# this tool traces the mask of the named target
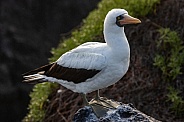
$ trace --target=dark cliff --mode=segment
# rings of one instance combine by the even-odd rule
[[[95,8],[97,3],[99,0],[88,1],[84,0],[77,1],[69,0],[43,0],[45,1],[37,0],[21,0],[17,1],[13,0],[1,0],[0,3],[0,75],[0,120],[5,122],[14,121],[14,122],[19,121],[26,115],[28,104],[30,99],[28,95],[32,88],[32,86],[25,84],[21,83],[22,78],[21,74],[27,71],[35,68],[44,64],[48,63],[48,59],[51,55],[50,51],[52,47],[56,47],[61,37],[61,34],[69,32],[73,28],[77,27],[81,23],[82,19],[88,15],[88,12]]]

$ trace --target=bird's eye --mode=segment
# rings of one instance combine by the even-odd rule
[[[117,19],[118,20],[120,20],[122,18],[118,16]]]
[[[120,25],[120,20],[123,20],[124,16],[123,17],[124,14],[120,15],[116,17],[116,22],[117,26],[122,27],[125,25],[121,24]]]
[[[116,17],[116,20],[120,20],[124,18],[123,15],[120,15]]]

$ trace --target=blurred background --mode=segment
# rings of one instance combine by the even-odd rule
[[[50,51],[52,47],[56,47],[60,40],[63,34],[66,35],[72,30],[70,29],[76,28],[88,14],[92,10],[95,8],[99,0],[79,0],[74,2],[73,0],[43,0],[0,0],[0,122],[17,122],[21,121],[26,114],[29,101],[29,94],[33,86],[27,84],[21,83],[22,79],[22,75],[21,74],[35,68],[48,63],[48,59],[51,55]]]

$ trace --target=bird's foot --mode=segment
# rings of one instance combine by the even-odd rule
[[[91,106],[93,110],[97,117],[101,117],[105,115],[109,109],[115,109],[119,106],[121,105],[121,104],[115,101],[102,97],[99,98],[101,99],[93,99],[89,102],[89,106]]]

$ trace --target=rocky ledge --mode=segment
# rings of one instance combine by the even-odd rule
[[[90,106],[86,106],[78,110],[75,114],[73,120],[73,122],[161,122],[143,113],[138,110],[131,104],[121,104],[121,105],[116,108],[118,109],[109,109],[104,116],[98,118],[93,111],[93,110]]]

